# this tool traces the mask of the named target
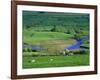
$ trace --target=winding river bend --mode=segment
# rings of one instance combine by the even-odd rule
[[[81,48],[81,45],[85,43],[83,42],[89,39],[89,37],[87,36],[82,37],[84,38],[78,39],[77,39],[75,43],[69,46],[64,48],[64,50],[68,49],[69,50],[75,50],[80,49],[84,49],[86,48]],[[31,50],[36,52],[37,51],[41,51],[46,49],[42,49],[44,48],[40,45],[33,45],[27,44],[23,44],[23,49],[28,48],[26,49],[31,49]]]

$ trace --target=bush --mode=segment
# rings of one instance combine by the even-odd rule
[[[23,52],[27,52],[28,50],[28,48],[25,48],[24,47]]]
[[[75,34],[74,37],[74,39],[78,40],[81,39],[81,35],[79,34]]]
[[[24,47],[23,52],[32,52],[32,49],[30,48],[25,48]]]
[[[32,49],[30,48],[27,49],[28,52],[32,52]]]
[[[69,30],[65,33],[70,34],[71,34],[70,30]]]
[[[32,57],[40,56],[39,55],[39,53],[37,52],[32,52]]]
[[[54,26],[51,30],[51,32],[55,32],[56,30],[56,26]]]
[[[31,27],[29,26],[28,24],[26,27],[27,29]]]

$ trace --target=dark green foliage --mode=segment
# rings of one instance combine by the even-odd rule
[[[23,52],[27,52],[28,50],[28,48],[25,48],[24,47]]]
[[[76,29],[75,31],[78,35],[80,33],[79,29]]]
[[[24,47],[23,52],[32,52],[32,49],[30,48],[25,48]]]
[[[31,27],[29,26],[28,24],[26,27],[27,29]]]
[[[56,32],[56,26],[54,24],[54,26],[51,30],[51,32]]]
[[[67,30],[66,34],[67,32],[67,34],[71,34],[70,30]]]
[[[79,34],[74,34],[74,39],[78,40],[81,39],[81,35]]]
[[[30,37],[33,37],[34,35],[34,33],[30,34]]]
[[[28,29],[29,28],[33,28],[34,31],[50,31],[54,32],[55,31],[62,32],[66,32],[66,30],[69,30],[73,28],[75,31],[75,33],[80,33],[79,29],[81,30],[86,29],[84,30],[88,30],[89,24],[89,14],[75,13],[62,13],[46,12],[41,12],[43,11],[39,12],[27,11],[23,11],[23,26]],[[68,31],[69,34],[70,32],[73,33],[72,29],[69,33]]]
[[[30,48],[28,48],[28,52],[32,52],[32,49]]]

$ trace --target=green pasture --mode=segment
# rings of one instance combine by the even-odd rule
[[[63,67],[67,66],[65,67],[72,66],[85,66],[89,65],[89,54],[83,54],[85,55],[80,55],[66,56],[42,56],[38,57],[26,56],[23,55],[23,67],[24,69],[29,68],[38,68],[53,67]]]
[[[25,31],[24,30],[23,36],[24,34],[23,38],[23,42],[31,44],[29,43],[33,44],[37,44],[42,43],[45,41],[59,40],[68,40],[66,39],[70,38],[74,36],[70,34],[66,34],[61,32],[35,32],[31,30],[32,31],[27,31],[29,30]]]

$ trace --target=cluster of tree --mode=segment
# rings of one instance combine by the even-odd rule
[[[67,34],[71,34],[75,37],[72,38],[76,39],[80,39],[82,35],[86,34],[84,35],[90,35],[87,33],[89,33],[88,29],[86,30],[85,30],[81,27],[80,27],[77,29],[76,27],[72,28],[73,29],[66,27],[67,28],[63,27],[59,27],[61,28],[57,27],[59,26],[53,25],[53,28],[52,26],[50,30],[50,28],[48,29],[43,27],[43,29],[38,29],[34,31],[44,31],[57,32],[63,32]],[[31,26],[27,25],[26,28],[27,29],[31,29]],[[33,34],[30,35],[31,37],[35,35]],[[33,29],[34,29],[34,28],[33,27]],[[64,30],[64,28],[65,28],[65,29]]]

